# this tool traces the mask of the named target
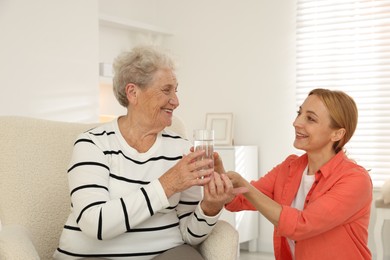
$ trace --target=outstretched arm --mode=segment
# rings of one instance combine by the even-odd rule
[[[249,191],[243,194],[248,201],[263,215],[273,224],[277,227],[282,209],[282,206],[267,196],[257,189],[238,173],[236,172],[228,171],[227,175],[235,188],[241,187],[245,188]]]

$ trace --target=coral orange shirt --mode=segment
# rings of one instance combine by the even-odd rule
[[[278,225],[274,230],[274,250],[276,259],[285,260],[292,259],[290,249],[286,237],[295,241],[295,260],[322,260],[371,259],[371,254],[368,245],[368,229],[372,197],[372,183],[368,172],[351,160],[341,150],[315,174],[315,181],[306,198],[304,209],[300,211],[290,206],[295,197],[298,190],[303,172],[308,163],[307,153],[301,157],[291,155],[283,162],[271,170],[268,174],[256,181],[251,181],[252,185],[272,199],[282,205],[282,209]],[[248,200],[241,194],[236,197],[232,202],[225,206],[229,211],[256,210]]]

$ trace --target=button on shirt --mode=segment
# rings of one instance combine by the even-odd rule
[[[307,196],[302,211],[291,206],[301,183],[302,173],[309,162],[306,154],[301,156],[291,155],[284,161],[259,180],[250,183],[266,195],[282,205],[282,209],[278,224],[274,231],[274,246],[275,258],[283,260],[292,259],[291,251],[286,238],[290,239],[295,241],[295,260],[322,260],[371,259],[371,254],[368,248],[368,229],[372,196],[372,183],[367,171],[350,159],[341,151],[324,165],[320,169],[315,175],[315,180]],[[230,211],[251,210],[256,210],[246,198],[241,194],[225,207]]]

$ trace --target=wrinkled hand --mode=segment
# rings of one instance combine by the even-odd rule
[[[206,184],[211,180],[210,176],[213,171],[212,169],[206,170],[201,170],[202,168],[211,164],[212,160],[203,160],[199,161],[198,159],[201,158],[205,151],[196,151],[184,156],[178,163],[171,168],[159,178],[159,180],[168,198],[174,194],[180,192],[189,188],[193,186],[202,186]]]
[[[220,212],[226,203],[230,202],[238,193],[246,192],[248,190],[239,188],[240,189],[234,189],[232,183],[226,174],[218,174],[217,172],[213,172],[210,182],[204,185],[204,197],[201,203],[201,207],[204,213],[209,216],[214,216]]]
[[[214,166],[214,171],[221,174],[221,173],[225,173],[225,171],[222,160],[218,153],[217,152],[213,152]],[[191,147],[190,150],[192,152],[194,152],[194,147]]]

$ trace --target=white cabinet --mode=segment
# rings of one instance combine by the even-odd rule
[[[221,157],[226,171],[234,171],[240,173],[247,181],[259,179],[258,168],[258,150],[257,146],[218,146],[214,149]],[[257,240],[259,233],[259,213],[256,211],[252,211],[230,212],[224,209],[221,219],[228,221],[231,224],[239,231],[239,243],[248,242],[249,250],[252,251],[257,251]]]

